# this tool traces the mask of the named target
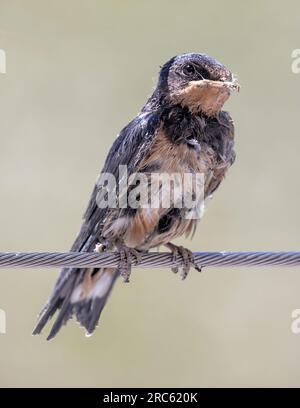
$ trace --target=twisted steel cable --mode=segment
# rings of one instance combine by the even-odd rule
[[[66,253],[52,252],[12,253],[0,252],[0,268],[40,268],[73,267],[113,267],[117,266],[120,260],[120,256],[118,252],[95,253],[79,252],[70,252]],[[300,266],[300,252],[194,252],[196,264],[200,267],[269,267],[280,266],[291,267]],[[163,268],[175,266],[171,253],[162,253],[150,252],[143,255],[138,267],[145,268]],[[137,266],[137,261],[133,258],[132,265]],[[184,260],[178,256],[179,264]]]

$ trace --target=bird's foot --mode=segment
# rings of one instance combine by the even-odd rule
[[[131,274],[132,266],[132,261],[134,257],[137,265],[138,264],[140,263],[142,258],[142,253],[134,248],[130,248],[123,244],[117,244],[116,246],[120,254],[120,261],[118,267],[120,275],[123,277],[124,282],[128,283]]]
[[[201,272],[201,267],[198,266],[195,262],[194,254],[190,250],[180,246],[170,243],[164,245],[169,248],[172,252],[173,256],[173,263],[176,265],[171,268],[174,273],[178,273],[179,269],[182,280],[184,280],[187,276],[192,266],[193,267],[198,271]],[[178,259],[178,257],[182,258],[182,259]],[[182,266],[182,261],[183,259],[183,264]]]

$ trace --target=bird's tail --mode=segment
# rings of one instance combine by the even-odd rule
[[[50,340],[58,333],[62,325],[66,324],[69,319],[75,316],[77,320],[86,330],[87,335],[92,334],[98,323],[102,311],[110,294],[116,280],[119,275],[119,271],[115,268],[87,269],[66,268],[63,269],[50,298],[39,316],[38,322],[33,332],[34,335],[40,333],[50,318],[58,311],[58,314],[47,339]]]

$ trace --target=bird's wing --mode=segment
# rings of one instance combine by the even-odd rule
[[[113,174],[118,184],[119,176],[119,165],[127,166],[127,172],[128,176],[137,170],[141,162],[147,155],[154,141],[160,121],[160,116],[156,113],[142,113],[134,119],[122,130],[110,149],[103,168],[100,174],[106,173]],[[86,210],[83,217],[83,222],[78,235],[70,251],[89,251],[93,249],[101,233],[101,227],[110,210],[109,208],[100,208],[97,204],[97,198],[101,193],[101,191],[104,187],[96,183],[93,190]]]
[[[121,132],[113,144],[107,157],[105,164],[101,173],[110,173],[116,177],[118,183],[118,175],[119,165],[126,165],[128,175],[134,173],[142,160],[148,153],[151,146],[154,141],[160,121],[160,116],[156,113],[147,113],[143,112],[130,122]],[[50,317],[54,314],[57,309],[61,309],[60,314],[53,330],[56,333],[62,324],[70,318],[73,312],[69,299],[75,286],[83,277],[84,268],[63,268],[56,283],[51,296],[40,315],[38,323],[34,331],[35,334],[40,333]],[[110,211],[110,208],[100,208],[97,204],[97,197],[102,188],[101,185],[96,184],[91,195],[88,205],[83,218],[83,222],[77,238],[71,248],[71,251],[78,251],[85,252],[92,251],[97,243],[101,234],[101,227],[103,223]],[[69,310],[64,310],[65,306]]]
[[[205,197],[211,196],[217,189],[221,183],[224,178],[226,173],[229,168],[233,163],[235,159],[234,142],[234,125],[231,117],[227,111],[221,111],[218,120],[220,126],[214,127],[210,129],[214,138],[216,139],[218,135],[215,135],[214,132],[220,133],[221,129],[222,143],[220,144],[221,148],[217,151],[218,157],[218,163],[208,176],[205,185]]]

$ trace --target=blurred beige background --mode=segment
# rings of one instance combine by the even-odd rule
[[[209,206],[194,241],[184,243],[194,250],[299,250],[300,218],[299,214],[300,130],[299,125],[300,75],[292,74],[292,50],[300,47],[300,3],[295,0],[282,3],[264,0],[245,3],[237,0],[217,1],[168,1],[32,0],[0,0],[0,48],[7,52],[7,74],[0,74],[0,137],[1,251],[67,251],[77,232],[91,189],[111,144],[119,131],[138,111],[153,88],[159,66],[175,54],[192,51],[209,53],[238,74],[242,89],[239,95],[234,95],[226,106],[235,120],[237,161]],[[136,270],[130,285],[118,284],[102,316],[101,324],[93,337],[86,339],[83,331],[73,321],[50,343],[43,337],[31,337],[37,314],[49,295],[57,275],[58,270],[0,270],[0,307],[7,313],[7,335],[0,335],[0,386],[81,386],[85,387],[128,386],[300,386],[300,336],[291,333],[291,311],[300,307],[300,269],[207,269],[201,275],[193,271],[184,283],[168,270]]]

